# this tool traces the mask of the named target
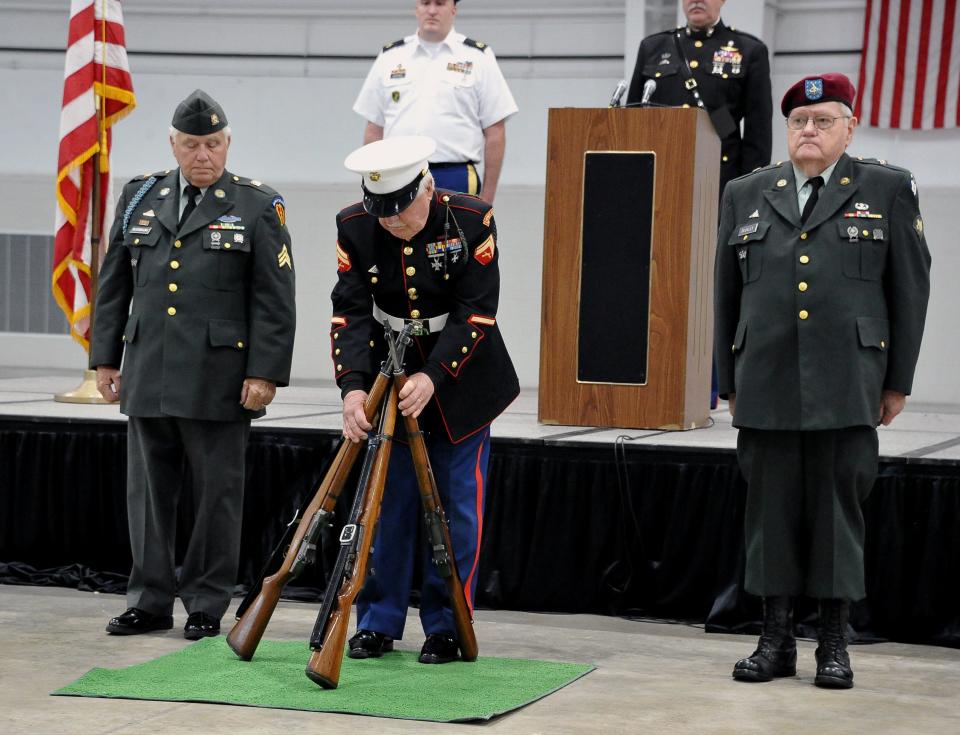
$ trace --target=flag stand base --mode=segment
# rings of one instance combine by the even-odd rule
[[[60,393],[54,395],[54,400],[58,402],[88,404],[106,404],[108,403],[101,395],[96,386],[96,370],[84,370],[83,380],[77,387],[72,390]]]

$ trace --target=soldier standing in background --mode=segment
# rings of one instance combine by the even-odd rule
[[[505,150],[505,121],[518,110],[490,46],[455,31],[453,26],[459,0],[416,0],[417,33],[384,46],[369,73],[352,109],[367,120],[363,142],[368,143],[393,136],[425,135],[437,141],[437,149],[429,163],[437,187],[477,195],[489,204],[493,204]],[[483,181],[479,178],[476,166],[483,162]]]

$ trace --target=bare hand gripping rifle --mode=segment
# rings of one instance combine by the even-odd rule
[[[363,586],[380,511],[380,506],[386,482],[397,410],[396,389],[394,384],[385,406],[379,434],[369,439],[366,459],[351,514],[340,535],[341,547],[333,573],[327,583],[323,601],[310,641],[310,646],[313,651],[305,671],[307,677],[327,690],[338,686],[352,603]],[[371,472],[370,460],[375,455]]]
[[[438,573],[445,582],[455,623],[457,637],[462,659],[468,662],[475,661],[478,655],[478,646],[472,622],[472,612],[467,603],[461,579],[457,569],[456,560],[447,520],[444,512],[422,433],[416,418],[411,415],[403,418],[415,470],[423,508],[427,541],[432,551],[432,562]],[[388,340],[393,366],[395,385],[398,394],[408,380],[392,340]],[[398,337],[402,351],[412,339],[405,329]]]
[[[361,449],[361,444],[344,439],[314,497],[304,510],[288,526],[287,532],[271,558],[265,570],[273,568],[279,555],[284,554],[282,563],[274,574],[263,577],[259,584],[253,587],[236,612],[238,620],[227,637],[228,646],[243,660],[251,660],[278,603],[284,586],[299,575],[304,568],[315,561],[317,545],[323,528],[332,522],[334,508]],[[365,403],[364,409],[367,421],[373,421],[382,404],[391,381],[392,366],[389,358],[384,361]],[[392,343],[392,331],[387,327],[386,340]],[[357,494],[362,494],[362,484]],[[288,538],[293,529],[293,538]]]

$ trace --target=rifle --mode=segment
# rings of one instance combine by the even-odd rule
[[[394,385],[385,407],[380,433],[369,440],[364,469],[348,524],[344,526],[340,536],[341,547],[333,573],[326,587],[324,598],[310,641],[310,646],[313,651],[305,671],[307,677],[325,689],[332,689],[338,686],[350,614],[350,609],[365,580],[367,567],[374,538],[388,469],[397,410],[396,389]],[[372,472],[369,471],[369,461],[374,453],[376,457]]]
[[[344,439],[313,498],[301,514],[297,514],[288,526],[283,538],[262,573],[275,565],[278,557],[283,553],[283,562],[272,576],[261,576],[261,580],[249,592],[236,612],[237,622],[227,637],[227,643],[237,656],[246,662],[252,658],[280,599],[282,591],[286,584],[297,577],[307,565],[315,562],[317,545],[323,528],[331,523],[336,503],[360,451],[360,444]],[[380,408],[390,383],[391,372],[389,359],[384,362],[363,406],[368,421],[372,421]],[[388,342],[392,342],[392,331],[387,327],[386,335]]]
[[[478,655],[478,645],[472,623],[472,612],[466,601],[464,590],[457,568],[452,541],[423,436],[416,418],[411,415],[403,418],[422,501],[427,539],[432,551],[432,562],[438,573],[445,581],[453,615],[462,660],[469,662],[475,661]],[[387,340],[391,355],[396,393],[400,392],[408,379],[392,340]],[[411,338],[405,329],[397,338],[404,350]]]

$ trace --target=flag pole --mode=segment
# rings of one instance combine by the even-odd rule
[[[94,319],[100,261],[100,244],[102,236],[101,191],[101,156],[107,156],[105,114],[104,106],[101,96],[94,92],[98,133],[98,149],[92,157],[92,185],[91,200],[92,216],[91,227],[90,288],[88,332],[88,344],[92,343],[94,326]],[[88,404],[107,404],[96,385],[96,370],[84,369],[81,383],[72,390],[55,394],[54,400],[58,402]],[[101,91],[106,90],[106,49],[105,12],[101,18],[104,28],[101,37]]]

